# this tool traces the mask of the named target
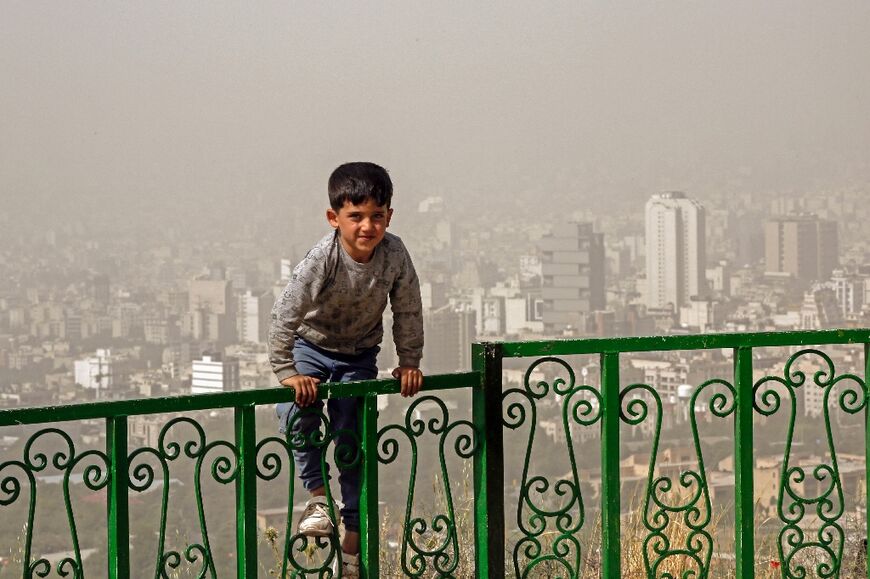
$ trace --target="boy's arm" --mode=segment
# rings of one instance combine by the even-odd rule
[[[422,305],[419,282],[417,275],[409,254],[405,251],[401,272],[390,292],[390,299],[393,316],[393,336],[399,361],[399,366],[405,368],[418,368],[422,357],[424,341],[423,330]]]
[[[293,349],[295,341],[295,333],[301,324],[306,313],[313,309],[315,298],[322,282],[322,261],[308,256],[294,271],[290,281],[274,304],[271,315],[272,320],[269,332],[270,362],[278,381],[282,383],[289,378],[298,375],[293,356]]]

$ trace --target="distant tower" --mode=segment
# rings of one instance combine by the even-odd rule
[[[680,192],[668,192],[652,196],[646,205],[646,271],[648,287],[647,302],[648,307],[661,308],[671,304],[676,312],[694,296],[700,296],[705,293],[706,250],[705,211],[700,203]]]
[[[838,265],[838,242],[837,223],[819,218],[813,214],[796,214],[769,220],[765,225],[765,259],[766,271],[771,272],[789,273],[798,279],[807,282],[815,280],[819,281],[827,279]]]
[[[476,312],[470,309],[459,310],[448,304],[438,309],[425,312],[423,316],[425,339],[423,358],[424,371],[428,373],[443,373],[468,370],[471,366],[471,360],[469,354],[471,350],[471,345],[475,338]]]
[[[605,308],[604,251],[603,234],[594,232],[593,223],[572,223],[540,239],[542,283],[543,317],[544,333],[554,335],[569,331],[575,334],[585,334],[587,317],[591,312]]]
[[[271,292],[254,291],[248,290],[239,296],[237,323],[238,340],[242,342],[255,343],[266,343],[268,331],[270,319],[270,313],[274,300]]]
[[[235,342],[237,338],[236,331],[237,300],[233,298],[231,282],[221,279],[196,278],[189,282],[189,311],[186,317],[186,323],[189,335],[196,340],[213,342],[220,346],[224,346]]]

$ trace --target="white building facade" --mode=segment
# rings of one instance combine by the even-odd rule
[[[235,391],[240,389],[239,359],[230,357],[224,358],[218,355],[203,355],[201,359],[192,361],[191,393],[196,394]]]
[[[271,309],[274,301],[271,292],[254,292],[248,290],[243,294],[238,295],[238,338],[240,342],[257,343],[266,343],[270,319]]]
[[[700,203],[680,192],[668,192],[652,196],[646,205],[645,217],[646,243],[646,271],[647,287],[646,298],[648,307],[655,308],[672,307],[675,312],[689,303],[690,298],[703,295],[706,291],[706,225],[705,210]]]
[[[81,360],[74,361],[74,377],[76,383],[86,388],[97,390],[98,396],[100,392],[106,392],[113,384],[113,370],[112,357],[110,349],[97,349],[94,356]]]

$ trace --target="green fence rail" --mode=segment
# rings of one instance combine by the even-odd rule
[[[866,553],[870,422],[867,381],[870,370],[870,329],[803,332],[729,334],[474,344],[472,372],[426,377],[423,392],[411,401],[399,422],[385,423],[377,408],[378,395],[399,395],[395,379],[322,385],[320,398],[361,397],[360,432],[333,432],[326,413],[306,411],[320,428],[308,436],[276,435],[274,416],[265,424],[256,409],[292,400],[292,392],[281,388],[227,393],[0,410],[0,438],[14,427],[26,428],[24,440],[0,455],[0,529],[21,529],[15,545],[0,544],[0,577],[86,577],[82,537],[95,534],[78,523],[84,508],[105,511],[105,563],[95,577],[219,577],[216,530],[232,527],[236,540],[231,553],[237,577],[267,576],[258,551],[264,539],[258,520],[258,486],[286,476],[285,517],[273,546],[280,560],[271,577],[332,577],[332,564],[342,558],[338,534],[312,539],[295,533],[294,506],[306,498],[295,495],[293,450],[315,446],[323,449],[322,474],[327,475],[328,459],[339,469],[361,467],[361,574],[367,578],[387,575],[380,565],[385,551],[395,552],[399,565],[389,573],[413,577],[607,577],[749,577],[777,575],[785,578],[862,576],[868,573]],[[664,394],[650,385],[621,380],[627,358],[640,352],[717,350],[734,363],[727,375],[708,377],[693,387],[684,405],[690,433],[684,443],[695,454],[675,471],[662,460]],[[764,528],[775,544],[776,560],[759,572],[755,480],[757,424],[770,418],[784,424],[775,509]],[[723,506],[709,478],[700,418],[730,433],[733,467],[733,501]],[[834,424],[849,414],[859,416],[865,457],[860,486],[840,472]],[[148,569],[132,568],[131,531],[144,521],[131,520],[132,504],[152,491],[160,497],[159,508],[146,516],[154,525]],[[824,433],[811,460],[798,453],[799,398],[813,388],[822,410],[814,425]],[[407,487],[398,545],[384,541],[380,496],[385,484]],[[177,512],[174,473],[182,461],[192,464],[182,484],[195,505],[193,536],[176,538],[169,519]],[[649,459],[643,476],[630,481],[623,474],[625,432],[643,431]],[[733,553],[726,576],[714,564],[728,554],[718,551],[715,512],[733,509]],[[130,447],[130,417],[164,416],[152,445]],[[232,437],[215,440],[200,423],[199,411],[232,410]],[[79,444],[63,425],[104,420],[105,448]],[[203,492],[207,485],[225,488],[234,495],[234,521],[218,520]],[[466,514],[453,493],[457,483],[450,460],[469,465],[473,506]],[[827,346],[855,344],[862,373],[837,372]],[[48,559],[40,549],[40,534],[67,531],[69,549]],[[759,352],[780,354],[782,373],[765,375],[753,367]],[[862,530],[846,525],[846,497],[860,496]],[[546,412],[559,433],[560,444],[542,449],[541,421]],[[456,408],[452,418],[442,392],[469,392],[471,408]],[[512,358],[528,358],[520,383],[507,381],[505,366]],[[591,356],[599,375],[577,377],[576,361],[567,356]],[[626,535],[623,523],[631,507],[638,513],[640,531]],[[378,479],[379,472],[400,465],[407,470],[399,481]],[[561,465],[558,474],[540,472],[541,455]],[[629,482],[640,491],[640,504],[626,508]],[[590,452],[592,439],[599,448],[598,465],[577,460]],[[51,529],[37,525],[36,513],[51,509]],[[418,503],[437,494],[437,506],[422,515]],[[626,552],[638,552],[640,567],[627,567]],[[857,560],[847,546],[858,544],[865,551]],[[53,500],[46,488],[49,471],[54,474]],[[331,509],[338,512],[330,489],[326,492]],[[422,480],[423,466],[436,475]],[[474,526],[465,536],[461,520]],[[436,442],[423,450],[422,437]],[[601,482],[590,486],[593,470]]]

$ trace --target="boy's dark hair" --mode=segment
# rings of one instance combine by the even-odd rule
[[[348,202],[354,205],[364,203],[367,199],[371,199],[379,206],[390,206],[393,190],[393,186],[388,173],[384,168],[376,164],[368,162],[350,162],[342,165],[335,169],[328,180],[328,190],[330,205],[334,211],[338,211]]]

